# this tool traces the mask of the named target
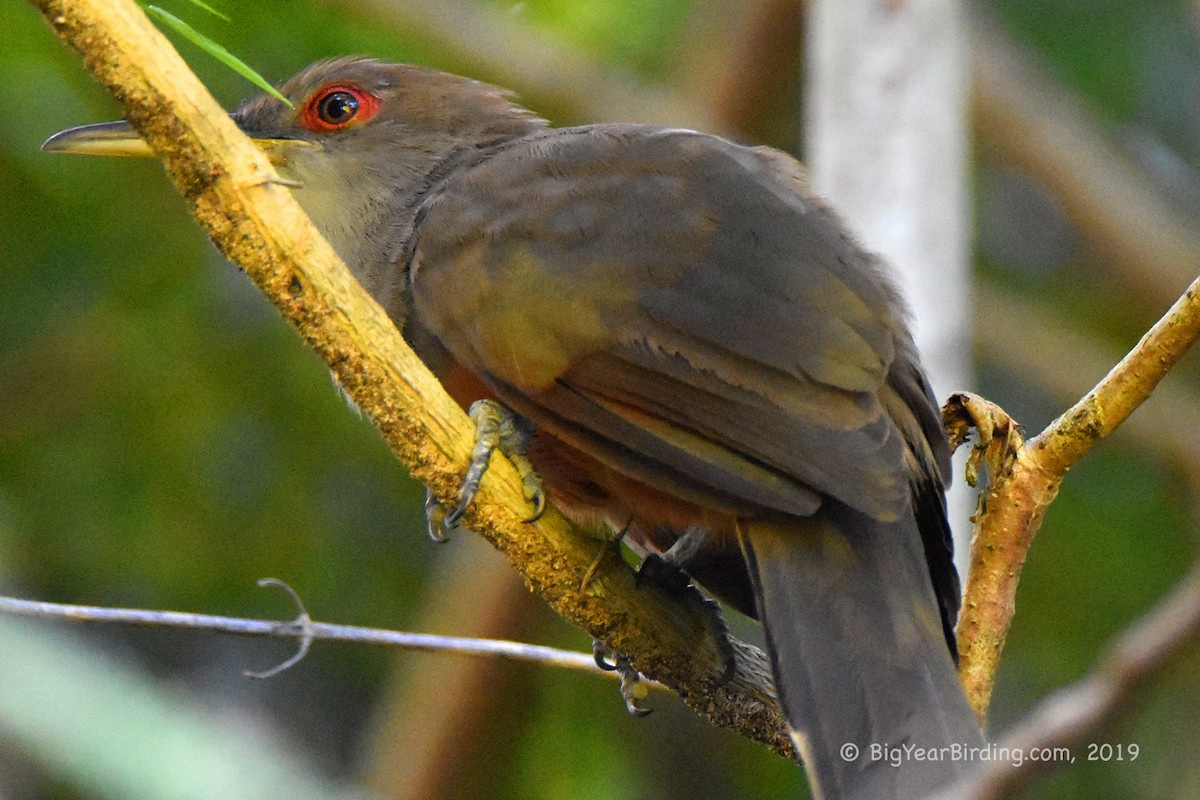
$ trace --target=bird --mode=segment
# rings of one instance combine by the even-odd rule
[[[834,211],[812,192],[804,166],[786,153],[688,129],[611,123],[555,128],[498,86],[428,68],[345,56],[312,64],[281,85],[290,105],[263,93],[231,113],[239,128],[263,147],[313,222],[457,402],[466,409],[483,400],[513,416],[522,450],[551,500],[573,520],[619,531],[640,551],[657,555],[763,626],[777,694],[814,795],[827,800],[923,797],[949,786],[970,768],[963,754],[983,745],[982,733],[956,677],[954,626],[961,600],[945,503],[950,446],[911,335],[907,308],[884,261],[858,244]],[[73,127],[46,140],[46,151],[149,156],[150,152],[127,122]]]

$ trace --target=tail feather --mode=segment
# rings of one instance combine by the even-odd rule
[[[748,524],[741,538],[770,652],[779,696],[816,797],[826,800],[913,800],[928,795],[965,774],[970,766],[962,757],[964,748],[983,744],[980,730],[958,683],[926,563],[921,537],[912,518],[886,524],[829,502],[814,517]]]

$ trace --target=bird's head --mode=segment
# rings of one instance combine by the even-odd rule
[[[481,148],[530,133],[546,123],[512,101],[507,91],[473,80],[425,68],[352,57],[317,62],[298,73],[279,89],[291,106],[266,93],[243,102],[231,116],[240,129],[254,140],[267,154],[310,217],[359,278],[384,303],[396,267],[392,262],[407,232],[404,216],[441,162],[464,150]],[[128,122],[122,121],[81,126],[57,133],[42,145],[44,151],[116,156],[150,156],[154,154]]]

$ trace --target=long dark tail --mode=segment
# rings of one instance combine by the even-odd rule
[[[829,502],[812,518],[750,523],[741,536],[771,657],[778,693],[816,797],[826,800],[916,800],[952,783],[971,768],[962,748],[982,746],[981,732],[960,687],[947,646],[919,532],[912,518],[885,524]]]

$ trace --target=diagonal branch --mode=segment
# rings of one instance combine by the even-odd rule
[[[448,503],[455,495],[473,443],[473,431],[465,415],[411,351],[385,314],[355,281],[274,174],[263,153],[244,137],[132,0],[32,0],[58,35],[81,54],[87,69],[125,105],[128,118],[162,158],[169,175],[219,249],[243,269],[322,358],[409,470]],[[611,549],[583,592],[582,579],[603,545],[578,533],[553,509],[534,525],[522,522],[527,513],[516,473],[507,460],[495,459],[477,501],[464,521],[508,556],[530,586],[564,616],[612,649],[631,655],[633,666],[682,695],[687,703],[716,724],[733,728],[789,757],[792,750],[771,692],[765,656],[755,648],[737,642],[737,676],[721,686],[722,658],[705,622],[693,608],[657,590],[638,590],[629,569]]]

